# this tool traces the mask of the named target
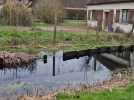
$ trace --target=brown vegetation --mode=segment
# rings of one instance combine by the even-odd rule
[[[56,100],[56,96],[54,94],[50,94],[47,96],[38,97],[34,96],[35,97],[23,96],[18,99],[19,100]]]
[[[32,55],[30,55],[23,53],[15,53],[1,52],[0,55],[0,68],[13,68],[18,66],[27,65],[31,63],[32,63],[33,59],[34,61],[36,57]]]
[[[87,90],[92,91],[104,91],[105,90],[112,91],[113,88],[124,87],[125,87],[129,84],[129,80],[127,79],[111,79],[113,80],[103,82],[103,84],[99,84],[94,86],[86,85],[81,85],[79,89],[75,90],[77,89],[65,89],[64,92],[69,94],[74,93],[76,93],[83,90],[84,91],[89,91]],[[54,94],[50,94],[46,96],[23,96],[19,97],[19,99],[17,100],[56,100],[56,93]]]

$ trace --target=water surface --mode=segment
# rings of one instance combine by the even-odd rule
[[[26,91],[29,91],[36,87],[37,88],[52,90],[69,85],[74,86],[74,87],[80,84],[95,84],[99,82],[102,82],[111,78],[111,73],[112,73],[105,64],[102,64],[100,60],[97,59],[93,56],[86,56],[86,55],[82,57],[70,59],[68,60],[63,60],[63,52],[62,51],[56,52],[49,54],[48,52],[47,56],[47,60],[45,64],[43,59],[39,59],[34,62],[29,66],[27,66],[23,68],[11,69],[1,69],[0,72],[0,96],[6,95],[19,94],[25,94]]]

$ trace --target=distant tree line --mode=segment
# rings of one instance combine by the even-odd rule
[[[62,0],[38,0],[34,6],[33,9],[34,16],[38,19],[40,19],[42,21],[49,23],[54,23],[54,19],[55,15],[57,16],[57,20],[58,22],[62,22],[64,17],[64,9],[63,5]]]

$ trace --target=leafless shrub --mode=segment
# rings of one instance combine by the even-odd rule
[[[18,26],[16,25],[23,26],[28,26],[32,24],[32,11],[30,7],[29,9],[29,5],[32,4],[25,1],[26,2],[19,2],[18,0],[18,2],[15,0],[7,0],[7,1],[4,5],[2,9],[2,13],[1,20],[2,20],[1,22],[0,20],[1,24],[13,25]]]
[[[39,0],[36,4],[33,9],[34,14],[36,17],[37,18],[45,22],[50,23],[54,23],[54,18],[56,13],[56,15],[59,23],[60,22],[63,20],[64,14],[64,10],[63,5],[61,0]]]

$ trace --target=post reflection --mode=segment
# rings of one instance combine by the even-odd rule
[[[55,76],[56,75],[55,70],[55,52],[53,52],[53,69],[52,73],[53,71],[52,75]]]

